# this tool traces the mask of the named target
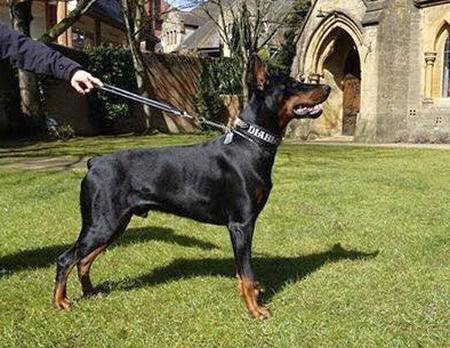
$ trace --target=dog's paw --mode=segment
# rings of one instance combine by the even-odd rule
[[[67,298],[62,298],[54,301],[54,304],[57,309],[62,310],[68,310],[71,308],[72,304],[72,302]]]
[[[251,312],[250,313],[250,314],[254,319],[261,320],[267,319],[271,317],[272,315],[270,311],[264,307],[260,306],[259,305],[256,309]]]
[[[98,289],[94,288],[87,290],[83,292],[83,297],[88,298],[102,298],[104,297],[104,293]]]

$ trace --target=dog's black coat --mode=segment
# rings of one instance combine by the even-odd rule
[[[63,286],[63,295],[65,299],[65,284],[68,273],[73,265],[87,259],[87,279],[90,265],[93,260],[89,255],[103,249],[124,230],[133,215],[146,216],[149,211],[160,211],[186,217],[207,223],[227,226],[230,233],[236,261],[237,275],[254,283],[254,277],[250,263],[252,237],[256,220],[267,200],[272,187],[271,174],[277,147],[255,138],[251,141],[235,134],[231,143],[225,145],[225,135],[200,145],[125,151],[92,159],[88,164],[89,170],[81,185],[82,230],[77,241],[73,247],[58,257],[56,282],[57,286]],[[289,79],[281,80],[275,79],[262,91],[258,91],[241,116],[245,122],[265,128],[276,136],[282,136],[279,123],[280,98],[292,98],[290,94],[307,93],[319,90],[320,98],[311,104],[319,104],[325,100],[330,91],[328,86],[300,84]],[[84,291],[89,292],[91,287],[90,280],[86,280],[86,271],[79,271]],[[258,317],[261,311],[251,314]]]
[[[93,220],[107,217],[109,226],[115,227],[120,217],[125,218],[134,215],[145,216],[147,211],[154,210],[175,214],[211,224],[224,225],[235,222],[241,222],[258,210],[254,195],[249,196],[247,192],[255,192],[257,184],[271,188],[270,174],[275,154],[262,149],[243,138],[235,136],[232,143],[224,145],[224,135],[216,139],[200,145],[174,147],[146,150],[131,150],[101,157],[91,162],[91,167],[82,184],[81,200],[88,203],[81,209],[86,209],[98,202],[99,211],[90,211]]]

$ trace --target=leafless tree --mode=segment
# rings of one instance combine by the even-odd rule
[[[230,56],[235,58],[239,61],[241,70],[241,81],[243,89],[243,96],[244,102],[248,101],[250,91],[254,82],[250,77],[253,76],[254,62],[253,56],[259,53],[269,45],[276,35],[283,27],[285,23],[293,1],[273,0],[209,0],[205,1],[197,0],[186,1],[182,4],[188,7],[199,6],[214,24],[225,49],[229,50]]]
[[[132,57],[134,68],[136,81],[139,93],[144,97],[150,97],[153,93],[152,85],[148,75],[148,68],[145,61],[144,56],[141,50],[141,43],[145,34],[149,34],[153,33],[152,26],[153,1],[137,0],[121,0],[121,4],[123,13],[124,20],[127,31],[127,37]],[[152,129],[152,113],[150,107],[146,105],[141,107],[143,108],[144,121],[144,133],[146,133]]]

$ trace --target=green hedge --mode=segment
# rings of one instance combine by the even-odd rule
[[[221,117],[224,110],[224,106],[220,96],[223,95],[242,95],[242,90],[239,63],[232,59],[228,58],[213,58],[203,60],[203,70],[198,82],[198,93],[196,97],[196,105],[198,114],[205,118],[217,121],[222,121]]]
[[[88,69],[93,75],[98,77],[105,83],[113,85],[133,92],[137,92],[137,88],[132,60],[129,50],[121,48],[109,47],[100,47],[85,51],[89,56]],[[101,129],[108,130],[116,119],[130,117],[132,109],[127,101],[122,98],[109,93],[99,91],[98,93],[93,93],[90,97],[91,113]]]

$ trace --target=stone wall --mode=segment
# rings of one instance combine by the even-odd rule
[[[339,86],[340,72],[331,66],[323,63],[333,54],[345,54],[343,47],[331,44],[322,51],[321,44],[317,37],[321,35],[333,37],[327,28],[340,27],[352,36],[361,58],[361,106],[354,139],[361,142],[389,142],[398,140],[398,134],[412,133],[422,129],[429,130],[450,130],[450,98],[441,98],[443,43],[450,33],[450,1],[424,1],[425,5],[416,7],[417,2],[409,0],[363,1],[318,0],[314,3],[301,33],[297,48],[297,56],[292,68],[292,74],[296,76],[301,75],[307,79],[313,74],[321,75],[321,81],[331,85],[333,92],[329,99],[324,105],[324,117],[314,121],[299,121],[290,126],[291,135],[306,137],[328,136],[339,133],[339,122],[334,122],[335,127],[328,121],[341,118],[341,106],[342,92]],[[427,72],[430,66],[426,61],[433,60],[434,68],[432,73]],[[339,64],[338,58],[334,63]]]
[[[364,40],[366,45],[366,50],[363,54],[363,59],[361,62],[361,77],[362,81],[361,90],[361,110],[357,120],[357,125],[354,138],[356,142],[377,142],[378,108],[378,100],[380,92],[379,85],[380,77],[378,73],[379,63],[379,52],[380,48],[377,40],[378,34],[378,25],[369,25],[364,27]]]
[[[374,108],[365,107],[365,100],[371,101],[376,94],[377,78],[372,77],[377,73],[373,69],[376,62],[376,42],[372,43],[373,31],[367,30],[362,25],[367,9],[365,2],[361,0],[319,0],[314,2],[301,33],[297,46],[297,54],[292,67],[292,76],[303,76],[308,81],[314,81],[316,76],[320,76],[320,82],[329,84],[332,88],[332,93],[323,107],[324,113],[322,117],[316,120],[293,121],[288,130],[287,135],[295,137],[299,136],[309,138],[341,134],[342,130],[343,100],[342,82],[345,59],[354,44],[360,56],[362,77],[361,94],[362,101],[361,112],[358,122],[362,127],[357,126],[357,135],[364,139],[368,139],[372,126],[372,113]],[[347,39],[343,40],[339,39],[338,34],[342,36],[342,32]],[[372,36],[369,41],[366,37],[366,33]],[[370,41],[371,46],[370,51],[367,47]],[[371,72],[367,76],[366,72]],[[366,94],[370,93],[370,97]]]
[[[69,83],[51,78],[47,78],[43,83],[46,103],[46,109],[48,116],[56,120],[60,126],[70,125],[77,135],[88,136],[98,134],[98,130],[94,121],[90,116],[90,111],[87,97],[78,95]],[[87,56],[82,52],[64,46],[54,45],[52,47],[83,66],[87,66]]]
[[[378,70],[380,94],[378,100],[378,108],[376,140],[380,142],[389,142],[395,140],[396,133],[400,130],[407,128],[406,120],[408,105],[409,77],[411,54],[409,49],[409,45],[411,38],[411,30],[410,26],[412,13],[414,6],[410,0],[390,0],[384,12],[384,15],[379,25],[378,44],[379,42],[379,66]]]
[[[45,82],[45,92],[48,116],[56,120],[59,125],[70,125],[77,135],[86,136],[97,135],[99,131],[90,115],[88,99],[86,97],[78,95],[74,89],[67,82],[50,79]]]
[[[450,132],[450,98],[446,98],[442,97],[443,55],[443,49],[444,43],[450,32],[450,3],[434,6],[430,6],[419,9],[419,14],[413,22],[418,22],[418,26],[421,30],[416,30],[417,35],[420,39],[420,45],[417,45],[418,48],[411,47],[411,50],[417,51],[417,64],[420,68],[419,77],[415,76],[410,77],[411,81],[410,86],[411,87],[410,110],[408,120],[408,132],[412,133],[418,130],[431,131],[443,131]],[[427,81],[426,74],[426,68],[431,69],[430,74]],[[420,88],[415,87],[420,79]],[[427,66],[426,59],[430,60]]]

